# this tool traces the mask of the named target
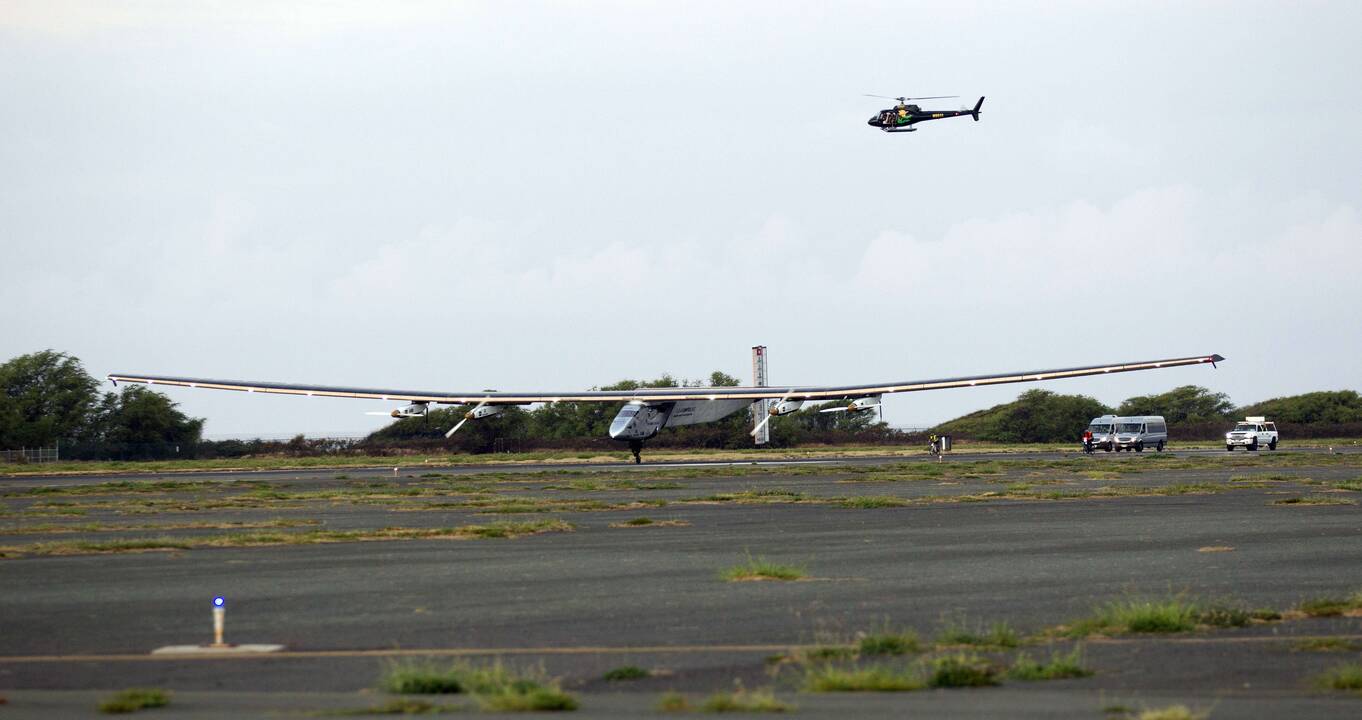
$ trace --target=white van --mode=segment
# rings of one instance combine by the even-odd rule
[[[1116,415],[1105,415],[1092,419],[1086,430],[1092,434],[1092,444],[1094,449],[1101,449],[1109,452],[1113,449]]]
[[[1168,438],[1166,424],[1163,416],[1132,416],[1115,418],[1115,433],[1113,441],[1114,449],[1119,452],[1124,449],[1132,449],[1136,452],[1142,452],[1146,446],[1153,447],[1159,452],[1163,451]]]

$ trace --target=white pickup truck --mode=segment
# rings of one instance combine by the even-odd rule
[[[1251,451],[1255,451],[1264,445],[1274,451],[1277,447],[1279,438],[1275,423],[1266,421],[1263,416],[1251,416],[1238,423],[1234,429],[1225,434],[1226,450],[1232,452],[1236,446],[1242,446]]]

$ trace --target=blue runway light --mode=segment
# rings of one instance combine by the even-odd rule
[[[225,598],[222,596],[215,596],[213,599],[213,606],[216,608],[221,608],[225,606]]]

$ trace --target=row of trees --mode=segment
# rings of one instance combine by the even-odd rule
[[[1296,437],[1345,436],[1356,434],[1362,425],[1362,398],[1356,391],[1326,391],[1272,399],[1237,408],[1224,393],[1216,393],[1200,386],[1187,385],[1160,394],[1131,397],[1113,409],[1088,396],[1058,394],[1043,390],[1032,390],[1022,393],[1015,401],[972,413],[943,424],[936,431],[963,437],[1001,442],[1057,442],[1073,440],[1092,418],[1107,414],[1127,416],[1162,415],[1168,421],[1171,433],[1180,433],[1183,438],[1207,439],[1224,430],[1225,423],[1251,415],[1263,415],[1283,426],[1290,426]]]
[[[100,382],[87,373],[78,359],[64,353],[48,350],[16,357],[0,365],[0,449],[50,446],[60,443],[83,445],[131,445],[196,443],[200,438],[204,421],[187,417],[164,395],[141,386],[126,386],[115,392],[100,393]]]

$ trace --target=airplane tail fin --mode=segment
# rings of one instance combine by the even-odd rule
[[[980,109],[985,98],[981,96],[971,112],[974,121],[979,121]]]

